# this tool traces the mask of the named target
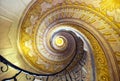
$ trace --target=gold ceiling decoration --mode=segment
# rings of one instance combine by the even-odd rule
[[[18,30],[18,39],[17,43],[18,49],[17,51],[19,52],[18,56],[20,56],[22,61],[20,65],[15,65],[26,71],[37,74],[50,75],[58,73],[63,71],[66,70],[65,73],[68,74],[72,72],[77,68],[81,71],[83,71],[83,74],[78,75],[80,76],[84,76],[85,78],[81,80],[88,81],[119,81],[120,79],[119,73],[120,71],[120,63],[119,65],[120,59],[120,21],[119,17],[120,1],[118,0],[94,0],[96,1],[90,0],[38,0],[31,2],[31,3],[26,9],[21,19]],[[25,64],[29,67],[20,67]],[[63,76],[64,73],[60,73],[60,76]],[[48,81],[52,78],[47,78],[49,80]],[[115,13],[116,11],[117,9],[117,13]],[[78,68],[80,67],[81,69]]]
[[[112,70],[117,71],[117,66],[113,68],[112,67],[108,67],[106,66],[113,65],[114,65],[114,59],[112,55],[112,51],[110,51],[109,44],[102,45],[101,43],[96,43],[99,42],[104,42],[102,43],[109,42],[114,42],[117,40],[113,38],[109,38],[109,35],[111,35],[111,30],[114,31],[116,30],[113,30],[119,28],[106,17],[105,16],[89,7],[83,5],[77,4],[74,5],[74,2],[69,1],[67,2],[63,0],[54,3],[54,0],[53,2],[43,1],[38,1],[33,4],[29,9],[26,14],[22,22],[19,33],[19,43],[22,53],[25,58],[31,65],[35,67],[36,70],[41,70],[41,72],[46,73],[44,72],[53,73],[59,71],[63,68],[64,68],[64,64],[70,61],[74,54],[74,51],[71,51],[76,49],[74,45],[75,42],[74,41],[69,34],[65,34],[64,32],[71,31],[76,32],[74,31],[75,27],[74,24],[81,25],[83,25],[81,27],[87,29],[88,32],[98,32],[97,34],[93,33],[91,35],[97,39],[95,43],[90,42],[90,44],[95,51],[92,52],[97,54],[94,54],[93,54],[95,61],[97,75],[97,79],[99,80],[103,78],[108,80],[115,79],[112,74],[110,74],[109,70]],[[69,45],[75,48],[74,49],[72,48],[70,53],[69,54],[60,54],[56,55],[57,50],[58,51],[64,51],[69,43],[68,38],[67,39],[65,35],[67,35],[73,44],[73,45]],[[56,40],[61,43],[60,41],[62,41],[62,46],[63,44],[66,46],[60,47],[56,45],[59,45],[54,43]],[[83,30],[78,27],[76,30],[81,33]],[[88,34],[84,36],[87,37],[91,37],[90,34]],[[61,39],[57,39],[55,38],[60,38],[58,37],[64,37]],[[110,52],[105,52],[104,48]],[[110,59],[113,64],[108,62]],[[89,41],[93,41],[92,38],[89,39]],[[102,60],[105,64],[102,65]],[[65,22],[72,22],[66,24]],[[89,26],[84,26],[86,24]],[[85,33],[86,32],[82,33],[84,35]],[[98,58],[98,57],[102,57],[103,58]],[[58,32],[62,32],[62,34],[60,33]],[[63,42],[63,41],[63,40],[67,42]],[[97,52],[99,49],[98,54]],[[93,30],[90,29],[94,28],[93,29]],[[56,35],[53,34],[58,34]],[[51,47],[52,44],[52,49]],[[96,47],[93,46],[95,45]],[[52,50],[51,52],[49,51]],[[111,52],[110,54],[108,53]],[[109,78],[112,77],[111,79]]]
[[[120,9],[120,0],[104,0],[101,2],[101,6],[103,10],[105,9],[106,10],[110,10],[111,11],[115,9],[119,9],[118,8]]]

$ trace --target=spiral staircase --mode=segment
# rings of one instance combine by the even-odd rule
[[[120,0],[1,0],[0,3],[0,81],[120,81]]]

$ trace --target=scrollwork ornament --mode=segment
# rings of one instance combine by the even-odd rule
[[[28,74],[26,74],[26,80],[33,81],[35,80],[35,76]]]
[[[4,63],[0,64],[1,73],[2,72],[7,72],[9,68],[7,64],[2,64]]]

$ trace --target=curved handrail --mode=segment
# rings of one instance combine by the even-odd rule
[[[75,54],[67,66],[64,66],[66,67],[61,70],[61,71],[51,74],[39,74],[27,71],[27,70],[22,69],[17,66],[13,64],[7,60],[1,55],[0,56],[0,62],[4,62],[3,63],[8,65],[18,70],[22,71],[31,75],[42,76],[53,76],[57,74],[62,72],[68,68],[73,61],[76,56],[79,52],[78,49],[79,51],[79,46],[82,46],[78,44],[81,44],[77,42],[80,42],[80,40],[83,41],[77,36],[76,35],[76,34],[71,31],[68,32],[71,33],[75,39],[76,43],[77,41],[76,48],[75,52],[77,52]]]

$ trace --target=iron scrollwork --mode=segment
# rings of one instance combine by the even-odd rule
[[[76,35],[75,33],[71,31],[66,31],[68,32],[74,36],[76,43],[77,41],[76,45],[76,49],[75,54],[71,61],[70,62],[65,68],[58,72],[53,74],[35,74],[24,70],[14,65],[8,61],[3,57],[0,55],[0,62],[4,63],[5,64],[7,68],[5,70],[3,66],[1,66],[1,71],[3,72],[7,72],[9,70],[8,66],[9,66],[19,71],[18,73],[17,73],[13,76],[9,78],[4,79],[1,81],[11,80],[18,81],[17,77],[19,77],[19,75],[23,73],[24,74],[26,75],[24,77],[27,79],[24,81],[34,81],[37,76],[44,76],[43,79],[44,77],[45,81],[49,81],[49,79],[53,78],[52,81],[57,81],[55,80],[60,81],[64,80],[67,81],[71,80],[71,81],[75,78],[75,80],[79,80],[77,79],[81,80],[79,79],[84,80],[82,79],[83,77],[80,78],[80,76],[84,76],[83,75],[82,71],[83,72],[82,68],[84,67],[86,60],[87,56],[86,55],[86,51],[84,51],[83,46],[83,41],[79,38],[81,37],[76,36]],[[77,72],[76,73],[74,68],[73,71],[74,73],[72,73],[76,76],[79,76],[77,77],[76,77],[71,76],[71,73],[72,71],[68,71],[69,66],[71,67],[74,62],[75,62],[77,63],[77,67],[80,66],[80,68],[77,68]],[[76,59],[78,59],[77,62],[76,61]],[[84,77],[85,79],[85,76]]]

